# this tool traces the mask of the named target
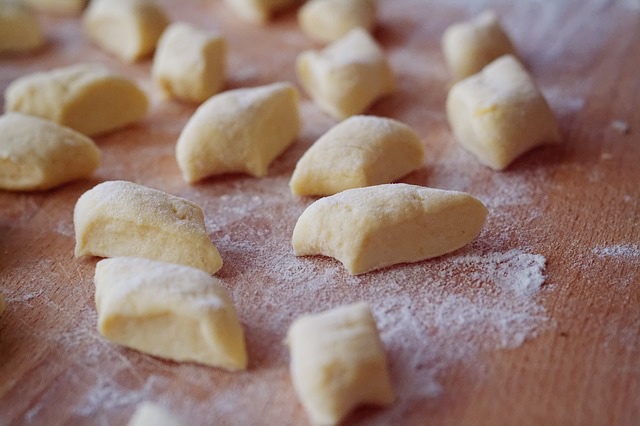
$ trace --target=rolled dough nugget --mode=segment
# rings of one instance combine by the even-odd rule
[[[87,0],[24,0],[29,6],[42,11],[57,14],[73,15],[78,14],[84,9],[87,3]]]
[[[443,35],[442,44],[443,52],[448,66],[456,80],[462,79],[477,73],[494,60],[506,54],[516,55],[516,51],[510,39],[501,26],[497,16],[493,11],[487,11],[469,21],[455,24],[449,27]]]
[[[386,184],[347,190],[319,200],[309,206],[298,219],[293,232],[292,245],[296,256],[315,255],[319,254],[332,257],[342,262],[349,274],[356,275],[399,263],[416,262],[445,254],[458,249],[476,238],[484,223],[488,211],[482,203],[470,195],[462,192],[442,190],[406,184]]]
[[[393,182],[421,166],[424,160],[424,147],[418,136],[409,126],[392,119],[370,116],[353,116],[336,125],[314,143],[298,162],[291,178],[290,187],[295,195],[331,195],[347,189]]]
[[[154,0],[92,0],[83,17],[83,25],[88,38],[101,48],[127,62],[133,62],[148,56],[155,50],[157,42],[164,30],[169,24],[169,20],[160,6]]]
[[[337,40],[355,28],[362,28],[369,31],[376,25],[376,0],[312,0],[305,3],[298,12],[298,22],[303,32],[313,39],[320,42],[331,42]]]
[[[78,65],[30,74],[13,81],[5,91],[5,110],[24,113],[51,120],[87,135],[92,136],[122,128],[143,118],[147,111],[149,103],[146,94],[134,82],[99,65]]]
[[[0,53],[13,52],[27,52],[32,51],[44,45],[45,39],[40,25],[34,13],[20,1],[14,0],[2,0],[0,3]]]
[[[300,0],[226,0],[226,2],[241,18],[251,22],[263,24],[267,22],[273,14],[299,1]]]
[[[221,36],[205,31],[183,22],[170,24],[161,37],[153,60],[152,75],[154,80],[169,96],[190,102],[201,103],[222,89],[225,79],[226,53],[226,42]]]
[[[98,330],[108,340],[152,355],[177,361],[201,363],[230,370],[242,370],[247,368],[247,357],[243,331],[230,298],[219,280],[196,268],[145,259],[124,257],[103,260],[97,263],[95,274],[95,299],[98,316]]]
[[[313,424],[324,425],[333,425],[339,423],[352,409],[362,404],[388,405],[395,401],[388,374],[385,351],[377,330],[376,324],[369,307],[365,302],[355,304],[339,307],[314,315],[307,315],[296,319],[289,329],[287,338],[291,354],[290,370],[294,387]]]
[[[561,138],[555,117],[542,94],[531,77],[515,57],[507,55],[494,61],[479,73],[457,83],[449,91],[446,104],[447,117],[455,137],[462,146],[474,154],[480,162],[496,170],[504,169],[519,156],[539,145],[559,143]]]
[[[8,113],[0,117],[0,189],[21,191],[28,190],[46,190],[77,179],[91,176],[100,164],[100,151],[92,140],[86,136],[69,128],[50,121],[19,113]]]
[[[176,148],[176,160],[186,182],[193,183],[209,176],[237,172],[244,172],[256,177],[261,177],[266,175],[271,162],[278,156],[292,143],[299,133],[301,127],[298,105],[298,92],[290,83],[275,83],[269,85],[253,88],[232,90],[213,96],[199,107],[187,123],[179,137]]]
[[[341,120],[353,115],[360,114],[379,98],[392,92],[395,88],[395,78],[382,50],[368,32],[360,28],[356,28],[343,37],[319,51],[304,51],[297,57],[296,70],[299,81],[316,104],[325,112],[335,118]]]
[[[146,401],[137,406],[135,413],[128,422],[127,426],[185,426],[187,425],[178,419],[170,412],[164,408],[154,403]]]
[[[74,221],[76,240],[75,257],[89,255],[108,257],[133,256],[186,265],[201,269],[211,274],[216,273],[222,266],[222,258],[206,232],[203,213],[200,207],[190,201],[151,188],[125,181],[110,181],[99,184],[83,194],[76,203],[74,214]]]

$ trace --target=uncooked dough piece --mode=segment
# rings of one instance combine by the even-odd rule
[[[424,148],[418,136],[409,126],[392,119],[370,116],[353,116],[335,126],[314,143],[298,162],[291,178],[290,187],[295,195],[331,195],[347,189],[393,182],[421,166],[424,160]]]
[[[14,0],[2,0],[0,3],[0,53],[11,52],[29,52],[42,46],[45,41],[41,27],[34,13],[20,1]]]
[[[327,113],[337,119],[343,119],[363,112],[376,100],[392,92],[395,87],[394,76],[382,50],[368,32],[360,28],[356,28],[343,37],[319,51],[305,51],[298,56],[296,64],[298,79],[315,103]]]
[[[186,426],[186,424],[179,420],[170,412],[161,406],[151,402],[145,401],[137,406],[135,413],[128,422],[127,426]]]
[[[548,104],[528,73],[515,57],[507,55],[493,62],[477,74],[457,83],[450,89],[446,105],[448,121],[458,142],[477,157],[480,162],[494,169],[501,170],[505,168],[520,155],[541,144],[560,142],[561,138],[555,118]]]
[[[221,90],[225,81],[226,47],[226,42],[221,36],[197,28],[187,23],[180,22],[171,24],[161,36],[153,62],[152,73],[153,79],[166,93],[175,98],[196,103],[201,103]]]
[[[376,0],[312,0],[305,3],[298,12],[298,22],[303,32],[313,39],[320,42],[332,42],[345,35],[354,28],[362,28],[369,31],[373,29],[376,22]]]
[[[75,253],[76,257],[91,255],[105,257],[134,256],[192,266],[214,274],[222,267],[222,260],[218,251],[210,239],[206,231],[202,209],[190,201],[151,188],[125,181],[108,181],[100,184],[83,194],[76,203],[74,214],[74,221],[76,240]]]
[[[267,22],[273,14],[299,1],[297,0],[226,0],[226,3],[242,18],[248,21],[262,24]]]
[[[46,190],[77,179],[91,176],[100,164],[100,151],[91,139],[78,132],[50,121],[18,113],[8,113],[0,117],[0,189],[11,190]]]
[[[309,206],[299,218],[293,232],[292,243],[295,255],[300,256],[318,254],[333,257],[342,262],[349,274],[356,275],[399,263],[415,262],[449,253],[467,244],[479,234],[488,212],[481,202],[467,193],[442,190],[406,184],[385,184],[375,186],[346,190],[335,195],[318,200]]]
[[[285,150],[296,139],[301,127],[298,106],[298,92],[290,83],[275,83],[270,85],[253,88],[232,90],[214,96],[200,106],[186,124],[177,142],[176,151],[176,158],[184,179],[191,184],[209,176],[235,172],[243,172],[258,177],[266,175],[271,162]]]
[[[121,128],[142,119],[147,111],[149,103],[146,94],[132,81],[101,66],[81,64],[63,68],[30,74],[13,81],[5,91],[5,110],[25,113],[51,120],[90,136],[96,135]]]
[[[58,14],[73,15],[79,14],[85,7],[87,3],[87,0],[23,0],[30,6],[41,11]]]
[[[333,425],[338,423],[355,407],[362,404],[388,405],[395,401],[389,378],[384,348],[377,331],[376,324],[369,307],[365,302],[339,307],[314,315],[309,315],[298,318],[291,326],[288,332],[288,343],[291,354],[291,374],[294,387],[313,424],[324,425]]]
[[[501,26],[496,14],[491,11],[487,11],[472,20],[452,25],[445,31],[442,41],[443,52],[448,66],[456,80],[465,78],[478,72],[494,60],[506,54],[516,55],[516,51],[510,39]]]
[[[103,260],[97,263],[95,274],[95,299],[98,316],[98,330],[108,340],[152,355],[177,361],[195,362],[223,368],[229,370],[242,370],[247,368],[247,356],[243,332],[234,307],[226,291],[219,280],[196,268],[145,259],[124,257]]]
[[[157,42],[164,30],[169,24],[169,20],[160,6],[152,0],[92,0],[83,18],[84,29],[89,39],[101,48],[127,62],[132,62],[148,56],[155,50]]]

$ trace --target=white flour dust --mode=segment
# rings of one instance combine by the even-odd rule
[[[604,246],[598,246],[592,249],[593,254],[600,258],[616,258],[625,259],[640,258],[640,247],[636,244],[616,244],[618,245]]]

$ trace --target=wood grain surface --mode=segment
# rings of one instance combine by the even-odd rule
[[[191,187],[181,179],[174,157],[175,140],[196,106],[165,100],[150,80],[150,60],[126,65],[88,43],[77,17],[41,16],[49,44],[35,55],[0,57],[0,92],[14,79],[27,73],[82,62],[100,62],[137,80],[154,100],[148,116],[138,124],[95,139],[104,156],[95,177],[45,192],[25,193],[0,192],[0,291],[8,302],[0,321],[0,424],[64,425],[124,425],[142,400],[156,401],[192,425],[301,425],[308,421],[293,391],[288,372],[288,351],[282,340],[294,317],[362,299],[371,303],[387,352],[397,401],[388,408],[365,407],[354,412],[345,424],[410,425],[631,425],[640,423],[640,5],[634,0],[492,1],[381,0],[376,36],[387,53],[398,79],[397,92],[375,104],[367,113],[397,118],[413,127],[424,142],[428,155],[423,167],[402,181],[469,192],[483,200],[491,212],[481,236],[470,246],[450,255],[411,265],[399,265],[358,277],[349,277],[337,261],[323,257],[294,258],[289,240],[297,217],[314,199],[292,197],[287,184],[298,157],[334,123],[303,96],[300,107],[305,126],[297,142],[273,163],[266,178],[235,175],[213,178]],[[72,211],[78,196],[101,181],[126,179],[190,199],[204,208],[208,231],[226,263],[217,275],[229,290],[246,331],[250,362],[248,372],[230,373],[207,367],[169,362],[110,344],[97,334],[93,290],[94,258],[75,259]],[[438,43],[445,27],[489,8],[496,10],[559,120],[563,144],[530,151],[501,173],[483,167],[453,140],[443,110],[450,81]],[[254,86],[282,80],[296,82],[293,66],[297,53],[316,46],[298,30],[293,10],[262,27],[242,22],[220,1],[166,1],[161,2],[173,20],[183,20],[224,33],[229,43],[228,89]],[[514,293],[504,285],[534,284],[531,292]],[[544,272],[546,279],[539,291],[535,280]]]

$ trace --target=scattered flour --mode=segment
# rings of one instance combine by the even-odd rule
[[[625,259],[640,258],[640,247],[636,244],[616,244],[618,245],[604,246],[598,246],[592,249],[592,253],[598,257],[603,258],[612,257]]]

